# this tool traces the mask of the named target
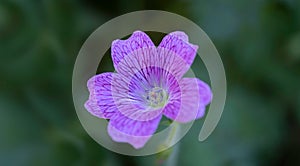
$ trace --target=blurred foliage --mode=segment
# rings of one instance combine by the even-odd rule
[[[300,0],[258,0],[248,1],[232,0],[224,1],[220,0],[210,1],[199,0],[159,1],[134,0],[129,2],[124,0],[101,1],[42,0],[44,1],[0,0],[0,7],[0,140],[0,165],[141,165],[148,166],[158,164],[157,156],[133,157],[119,155],[103,148],[90,138],[81,126],[74,109],[72,101],[71,87],[72,71],[76,56],[86,38],[100,25],[117,16],[132,11],[147,9],[157,9],[170,11],[189,18],[200,26],[209,35],[221,54],[226,70],[228,85],[228,98],[222,119],[213,134],[203,143],[197,142],[197,135],[204,120],[198,120],[183,140],[175,147],[179,149],[177,155],[172,162],[181,165],[197,166],[234,165],[242,166],[255,165],[300,165],[300,89]],[[198,56],[192,67],[198,77],[208,81],[208,77],[204,66],[195,64],[203,64]],[[101,62],[105,66],[103,70],[112,71],[112,66],[109,54]],[[157,44],[160,37],[153,35]]]

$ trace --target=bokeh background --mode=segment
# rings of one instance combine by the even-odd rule
[[[278,165],[300,165],[300,4],[299,0],[256,0],[250,1],[230,0],[226,1],[220,0],[211,1],[195,0],[164,1],[156,0],[149,1],[143,0],[80,1],[76,0],[31,0],[27,1],[17,0],[0,0],[0,165],[81,165],[118,166],[125,165],[138,166],[164,165],[211,166],[221,165],[227,166]],[[228,84],[228,92],[226,106],[221,119],[215,131],[205,142],[199,143],[197,139],[203,119],[198,120],[192,128],[176,147],[176,154],[172,149],[167,153],[141,157],[133,157],[121,155],[108,151],[91,139],[82,127],[76,115],[72,101],[71,84],[73,66],[77,55],[84,41],[94,30],[107,21],[117,16],[130,12],[145,9],[158,9],[173,12],[189,18],[200,26],[210,37],[218,49],[225,66]],[[193,68],[196,75],[209,82],[205,68],[201,65],[201,60],[197,58]],[[102,60],[103,70],[112,71],[112,66],[109,55]],[[154,34],[150,37],[159,39],[164,35]]]

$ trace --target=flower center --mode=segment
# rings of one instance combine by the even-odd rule
[[[162,108],[166,103],[168,99],[168,95],[166,91],[159,87],[155,87],[153,88],[149,91],[148,92],[146,96],[146,98],[148,105],[154,108]]]

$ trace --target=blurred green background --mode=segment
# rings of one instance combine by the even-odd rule
[[[99,165],[103,166],[118,165],[144,166],[159,165],[215,166],[220,165],[224,166],[281,165],[300,165],[300,7],[300,0],[255,0],[251,1],[229,0],[225,1],[219,0],[211,1],[193,0],[165,1],[155,0],[150,1],[142,0],[83,1],[59,0],[31,0],[27,1],[17,0],[0,0],[0,165]],[[78,52],[86,38],[97,28],[108,20],[125,13],[145,9],[156,9],[170,11],[186,17],[198,24],[210,37],[218,49],[225,66],[228,84],[228,90],[227,101],[223,115],[215,131],[205,142],[199,143],[197,139],[203,119],[198,120],[187,134],[176,147],[178,152],[168,160],[164,158],[162,154],[142,157],[132,157],[120,155],[107,150],[91,139],[82,127],[76,115],[72,102],[71,83],[73,66]],[[195,74],[208,82],[208,78],[204,66],[193,66]],[[101,63],[106,64],[104,70],[112,70],[109,55]],[[197,57],[197,63],[202,61]]]

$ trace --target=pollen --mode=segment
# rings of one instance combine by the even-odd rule
[[[147,104],[151,107],[156,108],[160,108],[164,107],[167,102],[168,98],[168,96],[167,92],[163,89],[159,87],[155,87],[151,89],[152,90],[147,91],[146,98]]]

